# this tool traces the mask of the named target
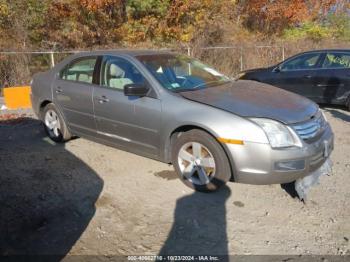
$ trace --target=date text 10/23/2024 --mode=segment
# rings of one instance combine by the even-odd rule
[[[219,256],[202,255],[194,256],[181,256],[169,255],[161,256],[163,255],[158,255],[156,256],[128,256],[127,259],[129,261],[219,261],[221,260]]]

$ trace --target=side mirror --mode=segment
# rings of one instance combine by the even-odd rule
[[[143,97],[147,95],[149,91],[150,90],[148,86],[144,84],[140,84],[132,83],[133,84],[128,84],[124,86],[124,92],[125,96],[136,96]]]
[[[280,67],[275,67],[272,71],[273,73],[277,73],[281,72],[281,71]]]

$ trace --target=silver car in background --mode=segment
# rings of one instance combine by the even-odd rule
[[[288,183],[307,176],[319,168],[326,162],[333,147],[333,134],[330,126],[316,104],[298,95],[265,84],[243,80],[235,81],[230,79],[209,66],[186,56],[167,52],[151,51],[123,51],[114,51],[83,53],[70,56],[49,71],[35,75],[32,84],[32,100],[34,111],[43,122],[46,130],[51,139],[57,142],[67,141],[73,136],[82,137],[167,163],[172,163],[181,180],[187,185],[198,191],[214,191],[229,181],[254,184]]]

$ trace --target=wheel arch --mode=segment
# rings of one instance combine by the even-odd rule
[[[170,163],[171,163],[171,151],[172,145],[178,135],[185,132],[195,129],[201,130],[207,133],[216,140],[223,149],[228,159],[231,171],[231,180],[235,182],[235,170],[234,166],[235,166],[233,158],[232,158],[226,145],[218,141],[217,136],[214,131],[213,131],[208,128],[199,125],[189,124],[185,124],[183,125],[176,127],[178,128],[173,129],[168,138],[165,145],[165,162]]]
[[[38,116],[41,120],[43,116],[44,115],[42,115],[44,111],[44,108],[49,104],[53,102],[47,99],[43,101],[42,101],[39,106],[39,116]]]
[[[70,133],[72,133],[71,129],[67,120],[65,116],[62,112],[60,108],[52,101],[48,99],[46,99],[42,101],[39,106],[39,116],[38,116],[40,120],[43,120],[43,115],[45,107],[49,104],[53,104],[56,108],[63,119],[63,121],[65,121],[66,126]]]

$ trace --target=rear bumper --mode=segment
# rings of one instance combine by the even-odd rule
[[[334,136],[329,124],[322,136],[316,141],[311,144],[304,143],[302,148],[279,149],[281,150],[272,149],[269,144],[249,143],[248,142],[243,145],[226,145],[228,149],[232,163],[234,174],[234,181],[239,183],[256,184],[264,185],[265,184],[279,184],[291,182],[308,175],[313,171],[317,170],[326,160],[333,149],[334,145]],[[325,150],[329,152],[325,157]]]

